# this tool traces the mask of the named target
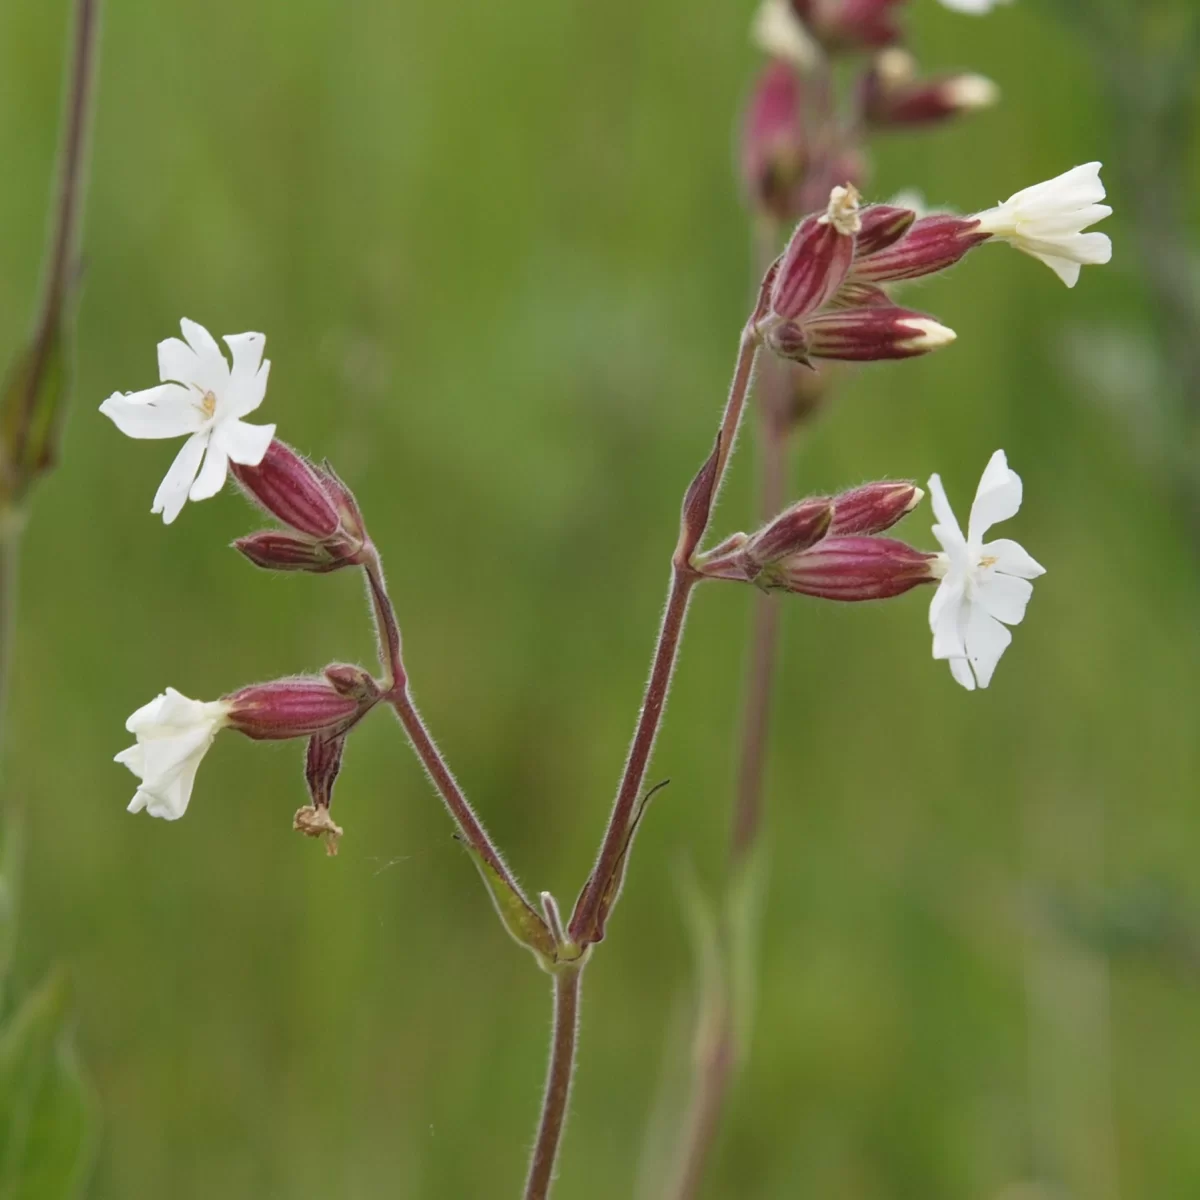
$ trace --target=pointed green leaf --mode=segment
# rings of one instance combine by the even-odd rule
[[[496,911],[508,933],[520,944],[532,951],[546,969],[550,969],[558,957],[554,939],[544,920],[486,859],[477,849],[461,838],[462,845],[470,856],[488,889]]]

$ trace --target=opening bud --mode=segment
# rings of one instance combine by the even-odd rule
[[[869,361],[906,358],[927,353],[945,346],[955,340],[956,333],[926,315],[894,306],[853,309],[835,309],[810,318],[803,323],[803,336],[809,354],[816,357],[853,361]]]
[[[357,667],[341,664],[327,669],[327,675],[293,677],[244,688],[224,698],[229,711],[229,726],[256,740],[279,740],[323,734],[343,733],[369,710],[378,699],[378,689],[368,673]]]
[[[833,500],[833,516],[829,532],[831,536],[867,535],[880,533],[890,528],[916,507],[924,495],[924,491],[909,481],[871,483],[838,495]]]
[[[851,280],[875,283],[916,278],[938,272],[955,264],[968,252],[988,239],[992,235],[981,231],[979,219],[961,217],[950,214],[935,214],[915,220],[905,235],[896,241],[879,249],[859,248],[851,272]]]
[[[822,539],[829,530],[835,514],[834,503],[827,497],[814,497],[798,502],[784,511],[751,537],[742,548],[740,556],[746,565],[748,576],[752,578],[765,566],[807,549]]]
[[[877,126],[890,127],[916,126],[933,123],[967,112],[994,105],[999,100],[999,89],[993,81],[977,74],[961,73],[925,79],[918,78],[915,60],[899,47],[892,47],[879,54],[872,69],[865,75],[860,86],[860,103],[864,117]]]
[[[889,598],[900,595],[921,584],[935,581],[934,565],[938,555],[919,551],[900,541],[887,538],[851,537],[826,537],[811,548],[764,569],[755,582],[765,590],[781,590],[833,600],[851,602]]]
[[[855,237],[860,226],[857,189],[850,185],[834,187],[831,191],[827,208],[823,214],[809,216],[797,227],[780,262],[771,293],[770,305],[773,316],[781,321],[789,321],[815,311],[834,295],[845,279],[854,260]]]

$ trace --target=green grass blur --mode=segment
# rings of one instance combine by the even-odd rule
[[[109,0],[105,23],[75,398],[62,468],[37,492],[26,547],[4,793],[29,819],[21,977],[65,960],[76,979],[79,1046],[103,1108],[95,1200],[514,1197],[534,1127],[547,1038],[548,982],[505,938],[397,726],[380,712],[354,736],[333,811],[348,831],[336,860],[288,828],[303,795],[302,747],[219,740],[181,824],[125,815],[133,778],[109,759],[126,744],[124,717],[168,684],[201,698],[338,659],[372,661],[359,581],[259,574],[226,547],[257,520],[234,494],[188,509],[168,531],[147,510],[174,447],[126,441],[95,410],[106,394],[155,382],[154,347],[186,314],[218,333],[263,329],[274,368],[263,416],[305,452],[329,456],[357,491],[395,586],[417,697],[445,751],[523,880],[570,901],[590,864],[637,710],[683,487],[710,444],[747,301],[747,230],[731,173],[733,123],[757,60],[746,39],[750,2],[389,4],[371,0],[213,0],[202,6]],[[1058,1180],[1076,1200],[1200,1196],[1200,989],[1169,953],[1103,958],[1045,918],[1047,895],[1093,910],[1150,886],[1199,917],[1198,559],[1167,492],[1065,360],[1069,331],[1092,322],[1149,323],[1115,192],[1114,261],[1067,292],[1044,266],[1001,248],[983,250],[914,300],[959,331],[957,345],[925,360],[861,371],[810,436],[793,474],[796,494],[939,470],[964,510],[988,455],[1002,445],[1025,482],[1026,507],[1007,530],[1049,568],[989,692],[965,695],[930,657],[925,595],[847,609],[789,598],[769,781],[771,850],[753,1052],[737,1088],[707,1195],[750,1200],[994,1200],[1021,1179]],[[681,1045],[691,967],[679,895],[688,862],[714,888],[723,858],[749,594],[717,587],[699,596],[651,779],[671,778],[644,825],[623,903],[587,975],[582,1055],[558,1194],[564,1200],[630,1197],[665,1063]],[[975,68],[1002,83],[1004,103],[968,123],[880,146],[873,194],[910,187],[969,211],[1112,149],[1090,63],[1076,39],[1031,0],[979,21],[912,0],[915,43],[928,66]],[[67,4],[12,0],[0,8],[0,352],[15,350],[32,310],[52,170]],[[715,528],[744,528],[753,506],[752,442],[746,439]],[[900,532],[932,545],[923,509]]]

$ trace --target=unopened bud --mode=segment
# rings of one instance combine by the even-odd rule
[[[340,523],[339,515],[325,483],[311,464],[283,442],[276,439],[270,443],[266,455],[258,466],[231,465],[235,476],[249,494],[268,512],[284,524],[316,539],[328,538],[338,531]]]
[[[369,671],[357,665],[336,663],[326,667],[322,674],[340,695],[353,699],[360,703],[372,702],[379,697],[378,685]]]
[[[875,253],[895,243],[908,232],[916,219],[917,213],[911,209],[882,204],[872,204],[861,210],[860,219],[861,223],[857,238],[855,253],[856,259]]]
[[[377,689],[366,699],[344,694],[326,677],[293,677],[244,688],[224,698],[229,707],[229,726],[256,740],[279,740],[345,730],[369,709],[378,697]]]
[[[319,541],[304,536],[269,530],[236,539],[233,544],[249,561],[263,569],[325,573],[356,563],[356,551],[343,539],[335,538]]]
[[[774,317],[787,321],[816,311],[837,291],[848,274],[854,258],[855,235],[859,226],[857,191],[851,185],[832,188],[826,212],[808,217],[796,228],[780,263],[771,294],[771,309]]]
[[[877,283],[915,278],[938,272],[955,264],[968,252],[988,239],[991,235],[980,230],[980,222],[974,217],[961,217],[950,214],[935,214],[916,220],[902,238],[881,250],[857,253],[850,276],[851,280]]]
[[[741,550],[741,558],[747,563],[748,574],[753,575],[764,566],[809,548],[825,536],[834,518],[834,504],[828,497],[815,497],[798,502],[776,517],[749,539]]]
[[[831,536],[863,535],[878,534],[890,528],[916,507],[924,495],[923,490],[908,481],[870,483],[838,495],[833,500],[833,516],[829,532]]]
[[[898,540],[876,537],[827,537],[808,550],[766,568],[755,582],[766,590],[781,590],[846,602],[891,598],[936,578],[933,567],[938,555],[921,552]]]
[[[894,306],[857,309],[835,309],[808,319],[803,323],[803,333],[809,354],[818,357],[850,361],[869,361],[906,358],[931,352],[955,340],[956,333],[926,315]]]
[[[898,40],[900,31],[892,11],[905,0],[793,0],[794,5],[815,37],[830,51],[885,47]]]

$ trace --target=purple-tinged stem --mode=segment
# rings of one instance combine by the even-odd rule
[[[409,693],[407,673],[402,660],[400,632],[393,604],[387,590],[378,553],[372,546],[367,550],[363,565],[375,615],[380,659],[386,673],[382,697],[390,704],[462,837],[523,901],[531,908],[515,878],[487,833],[435,743]]]
[[[578,1029],[579,1003],[583,966],[560,969],[554,976],[554,1015],[551,1052],[542,1112],[523,1200],[544,1200],[549,1196],[554,1177],[554,1170],[567,1116],[574,1069]]]
[[[758,347],[757,335],[749,326],[742,336],[735,370],[714,451],[712,484],[700,495],[698,512],[685,513],[684,526],[674,558],[671,583],[638,722],[596,864],[577,901],[569,927],[570,937],[583,946],[602,939],[608,909],[613,906],[631,831],[631,824],[666,704],[692,590],[698,578],[688,561],[708,524],[740,422],[752,378]]]

